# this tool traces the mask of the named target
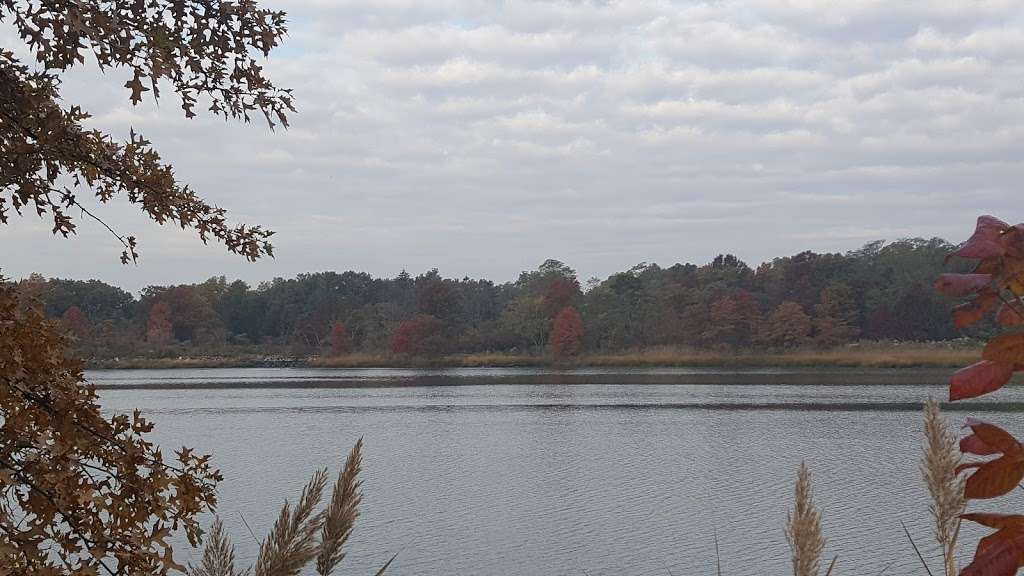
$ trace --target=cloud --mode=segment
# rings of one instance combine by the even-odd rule
[[[144,265],[121,269],[105,235],[83,223],[83,246],[45,241],[43,255],[0,241],[5,273],[98,276],[133,288],[222,274],[254,280],[311,270],[355,268],[384,275],[439,267],[442,273],[512,280],[520,269],[556,255],[577,267],[583,276],[602,276],[640,262],[706,261],[719,252],[733,252],[752,262],[805,249],[846,250],[877,236],[912,235],[961,237],[981,211],[1015,218],[1024,164],[1018,157],[1024,138],[1024,9],[1011,0],[945,0],[820,2],[815,0],[624,1],[289,0],[290,38],[266,63],[273,79],[294,89],[299,111],[286,131],[203,118],[185,122],[172,95],[132,108],[123,87],[123,71],[81,70],[67,75],[64,98],[93,112],[91,124],[123,138],[132,127],[152,139],[183,180],[236,217],[277,229],[277,259],[253,266],[148,223],[123,206],[112,211],[115,223],[141,239]],[[20,244],[34,228],[27,223],[13,236]],[[16,41],[0,28],[5,44]]]

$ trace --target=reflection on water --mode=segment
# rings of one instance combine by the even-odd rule
[[[315,467],[329,464],[334,472],[359,435],[366,440],[364,514],[357,525],[343,573],[369,574],[394,552],[400,552],[393,575],[485,574],[552,575],[708,574],[714,570],[714,534],[718,534],[724,575],[786,574],[788,553],[782,530],[797,465],[805,459],[811,468],[828,541],[826,555],[838,554],[843,574],[908,574],[922,571],[898,522],[905,521],[921,545],[931,540],[926,495],[917,470],[920,447],[919,403],[930,394],[940,398],[949,371],[661,370],[549,372],[523,369],[422,371],[393,370],[218,369],[208,370],[91,372],[106,409],[121,412],[137,407],[157,423],[157,435],[168,450],[184,443],[213,454],[224,475],[219,508],[245,562],[253,560],[257,547],[240,520],[243,515],[259,536],[267,532],[284,497],[294,498]],[[965,407],[989,409],[986,419],[1024,429],[1022,389],[1012,388]],[[1016,496],[995,506],[1023,508]],[[969,529],[964,538],[973,544],[979,533]]]

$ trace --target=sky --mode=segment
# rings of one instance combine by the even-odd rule
[[[135,291],[146,285],[197,282],[218,274],[253,282],[305,272],[354,269],[385,277],[437,268],[444,276],[508,280],[552,257],[567,262],[582,279],[605,276],[641,263],[707,262],[719,253],[733,253],[751,264],[805,250],[844,252],[874,240],[921,236],[963,240],[983,212],[1019,222],[1024,178],[1024,5],[1016,0],[723,0],[711,2],[497,2],[476,0],[260,0],[289,13],[289,38],[265,63],[274,83],[293,88],[298,108],[287,131],[202,117],[186,121],[173,97],[132,107],[122,70],[101,75],[91,66],[67,75],[63,98],[93,113],[89,124],[124,139],[132,127],[152,141],[179,176],[207,200],[226,208],[235,222],[258,223],[275,230],[275,258],[251,264],[215,245],[203,246],[193,233],[152,224],[123,200],[98,210],[116,230],[139,237],[141,260],[136,266],[119,264],[120,244],[99,226],[83,220],[74,240],[50,238],[50,223],[27,215],[0,229],[0,272],[15,279],[37,271],[49,277],[97,278]],[[0,29],[1,46],[17,45],[8,29]]]

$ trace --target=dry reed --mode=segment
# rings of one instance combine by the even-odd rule
[[[820,560],[825,544],[820,525],[820,513],[814,506],[811,490],[810,474],[805,464],[801,463],[795,488],[794,510],[788,515],[785,531],[792,555],[793,576],[817,576],[820,568]]]
[[[358,479],[362,461],[361,452],[363,439],[359,439],[347,458],[343,469],[339,475],[333,490],[331,500],[325,513],[322,530],[321,545],[316,561],[317,573],[322,576],[328,576],[345,557],[343,548],[351,533],[355,521],[359,514],[358,508],[362,498],[360,491],[361,483]]]
[[[314,512],[321,499],[327,480],[326,470],[318,470],[304,488],[297,504],[292,511],[287,500],[267,539],[262,543],[254,569],[255,576],[294,576],[317,555],[318,549],[316,535],[322,524],[323,514]]]
[[[215,518],[203,554],[199,567],[189,565],[188,574],[192,576],[248,576],[249,570],[241,573],[236,571],[234,564],[234,547],[227,535],[223,530],[223,525],[220,518]]]
[[[361,484],[358,478],[362,465],[362,438],[350,452],[334,486],[330,502],[325,510],[316,512],[327,483],[326,469],[317,471],[303,489],[298,502],[293,510],[286,500],[269,536],[261,544],[255,566],[239,574],[234,567],[234,548],[223,529],[220,519],[215,520],[199,567],[189,566],[189,576],[263,576],[295,576],[315,558],[317,575],[329,576],[345,557],[344,548],[359,514],[358,508],[362,501]],[[382,576],[394,560],[396,554],[376,572],[376,576]]]
[[[931,499],[930,510],[935,522],[934,534],[943,554],[944,572],[946,576],[954,576],[957,572],[955,551],[960,529],[960,516],[965,509],[964,482],[957,475],[955,471],[960,462],[960,455],[955,434],[951,432],[940,412],[938,404],[934,399],[929,398],[924,411],[925,448],[921,463],[921,468]]]

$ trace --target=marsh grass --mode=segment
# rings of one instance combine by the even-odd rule
[[[188,566],[188,576],[270,576],[297,576],[304,567],[314,564],[318,576],[331,575],[345,557],[344,547],[359,515],[358,507],[362,500],[360,479],[362,443],[361,438],[350,452],[333,488],[327,507],[318,511],[327,485],[327,469],[318,470],[304,487],[295,507],[285,502],[276,521],[269,534],[261,543],[257,559],[252,567],[240,572],[234,566],[234,547],[225,533],[220,519],[215,519],[199,566]],[[382,576],[395,558],[393,556],[376,574]]]
[[[924,410],[924,452],[920,466],[931,500],[929,508],[934,520],[934,536],[942,552],[943,558],[943,573],[947,576],[957,575],[956,549],[960,528],[960,515],[964,512],[966,504],[964,496],[964,480],[956,475],[956,469],[961,459],[957,438],[941,415],[938,403],[929,397]]]
[[[557,358],[543,354],[494,352],[450,355],[436,358],[409,357],[384,353],[357,352],[338,356],[292,356],[285,354],[272,355],[251,353],[163,357],[147,357],[87,360],[88,368],[137,368],[154,369],[173,368],[295,366],[337,368],[412,367],[419,368],[444,367],[676,367],[835,367],[868,368],[956,367],[975,362],[980,358],[981,348],[972,343],[916,343],[865,342],[829,349],[806,348],[775,350],[713,350],[665,346],[611,353],[588,354],[567,358]]]
[[[794,490],[794,508],[788,515],[785,530],[786,537],[790,547],[793,572],[793,576],[818,576],[825,543],[820,524],[820,513],[814,504],[811,489],[810,473],[805,463],[801,463]],[[830,573],[834,564],[828,568]]]
[[[980,348],[972,345],[955,345],[947,343],[876,343],[872,342],[829,349],[755,350],[711,350],[677,347],[655,347],[618,353],[586,354],[576,357],[559,359],[544,355],[500,353],[483,353],[456,355],[435,359],[404,358],[387,355],[353,355],[333,357],[317,357],[309,359],[309,365],[328,367],[411,366],[488,367],[525,367],[546,366],[569,367],[743,367],[747,366],[814,367],[957,367],[980,359]]]

